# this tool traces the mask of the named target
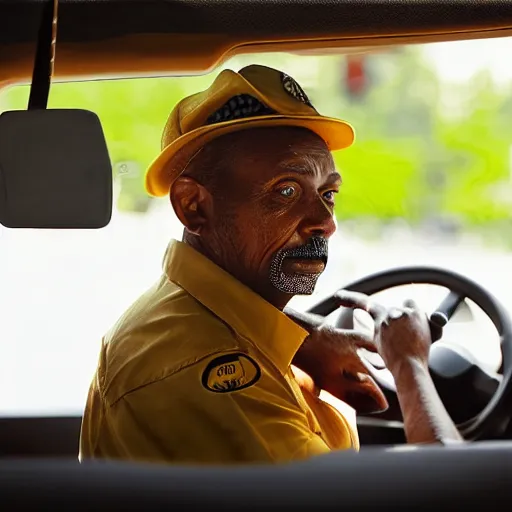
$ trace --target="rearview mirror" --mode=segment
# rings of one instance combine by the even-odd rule
[[[90,111],[74,109],[33,109],[24,111],[11,111],[0,114],[0,224],[12,228],[48,228],[53,229],[102,228],[110,222],[112,211],[112,168],[105,139],[99,118]]]

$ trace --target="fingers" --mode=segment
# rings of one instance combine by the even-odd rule
[[[365,413],[363,414],[382,412],[388,408],[388,403],[383,393],[374,380],[369,374],[367,369],[362,365],[353,365],[349,368],[342,369],[337,378],[331,378],[327,381],[324,389],[330,394],[346,403],[352,407],[359,413]]]
[[[339,290],[335,293],[335,297],[337,300],[339,305],[342,306],[355,309],[361,309],[366,310],[369,304],[370,300],[368,296],[362,293],[344,290]]]
[[[369,369],[366,361],[357,354],[354,355],[345,359],[343,363],[343,368],[340,368],[347,379],[351,379],[357,381],[364,379],[364,376],[369,374]]]
[[[285,308],[283,312],[291,319],[309,332],[314,328],[321,326],[325,319],[319,315],[303,312],[299,312],[295,310],[289,308]]]
[[[404,301],[402,308],[394,307],[389,309],[387,313],[387,320],[397,320],[412,313],[416,313],[421,312],[416,302],[411,299],[408,299]]]
[[[388,310],[388,314],[387,315],[388,319],[393,320],[397,320],[401,318],[405,315],[405,311],[402,309],[394,307]]]
[[[339,290],[335,295],[339,305],[345,307],[356,309],[361,309],[369,313],[372,318],[377,321],[380,320],[386,316],[387,311],[385,307],[373,301],[367,296],[361,293],[344,290]]]
[[[414,300],[410,299],[405,300],[403,304],[403,308],[394,308],[388,309],[376,302],[372,301],[370,297],[362,293],[344,290],[339,290],[335,295],[339,305],[349,308],[356,309],[361,309],[369,313],[373,320],[379,323],[386,323],[391,320],[397,320],[410,313],[421,313],[420,309]]]
[[[411,299],[406,299],[403,304],[404,308],[406,308],[411,309],[415,311],[419,311],[419,308],[415,301]]]
[[[425,312],[421,309],[415,301],[411,299],[408,299],[404,301],[403,306],[405,314],[414,316],[417,318],[424,317],[428,322],[428,317]]]

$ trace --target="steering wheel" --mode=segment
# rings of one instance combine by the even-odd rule
[[[371,295],[395,287],[411,284],[431,284],[445,287],[450,290],[446,297],[439,306],[429,317],[433,344],[441,338],[444,327],[465,299],[470,299],[484,311],[496,328],[500,337],[502,354],[501,375],[490,376],[488,371],[478,367],[476,361],[465,358],[466,367],[477,367],[480,372],[494,379],[496,385],[494,395],[475,416],[457,425],[460,432],[467,440],[476,440],[500,435],[507,426],[512,416],[512,322],[508,313],[501,303],[489,292],[476,283],[462,275],[446,270],[437,268],[418,266],[390,270],[374,274],[356,281],[342,289]],[[339,309],[335,293],[307,311],[325,317]],[[353,310],[343,308],[337,325],[345,327],[353,327]],[[458,366],[464,365],[465,356],[459,352]],[[455,376],[445,372],[444,378],[449,383]],[[436,370],[431,356],[429,363],[431,373]]]

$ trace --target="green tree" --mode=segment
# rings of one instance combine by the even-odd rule
[[[445,152],[444,171],[447,178],[447,184],[443,200],[443,211],[460,216],[472,224],[481,224],[511,218],[510,203],[499,201],[499,189],[509,184],[509,152],[512,142],[512,131],[509,123],[503,123],[503,107],[510,104],[510,97],[499,91],[488,71],[482,71],[476,75],[470,83],[458,85],[458,96],[464,99],[461,106],[462,114],[451,120],[439,117],[435,132],[439,143]]]
[[[301,82],[318,110],[323,114],[349,120],[356,128],[356,145],[335,155],[335,160],[345,180],[336,211],[340,219],[371,217],[384,220],[400,217],[410,221],[419,221],[430,216],[442,215],[455,216],[475,225],[511,219],[511,203],[497,200],[509,184],[509,149],[512,139],[512,88],[498,89],[489,73],[481,73],[468,83],[454,86],[441,83],[433,67],[424,59],[420,46],[410,46],[365,56],[370,85],[359,101],[348,95],[344,80],[345,58],[339,56],[311,57],[282,54],[248,55],[238,57],[223,65],[235,70],[254,62],[280,68]],[[143,188],[144,171],[159,151],[162,130],[171,109],[183,97],[207,87],[218,74],[218,70],[207,75],[195,77],[121,80],[54,84],[51,89],[50,107],[84,108],[96,112],[101,119],[113,164],[116,181],[121,185],[118,205],[120,209],[145,212],[150,202]],[[13,87],[0,95],[0,110],[26,108],[29,87]],[[447,106],[446,92],[453,94]]]
[[[114,170],[114,178],[119,181],[121,187],[118,206],[121,210],[146,211],[149,199],[143,188],[143,178],[145,169],[160,150],[160,141],[163,128],[170,112],[177,102],[192,91],[208,87],[212,76],[198,76],[200,77],[120,80],[93,81],[69,83],[57,83],[52,85],[49,101],[49,108],[83,108],[95,112],[101,120]],[[2,109],[21,109],[26,108],[29,92],[28,86],[10,88],[6,93],[0,105]],[[123,172],[126,168],[130,172]]]
[[[348,120],[356,127],[356,145],[335,155],[336,162],[341,170],[345,180],[337,212],[339,217],[345,219],[362,216],[374,216],[384,219],[403,217],[410,220],[417,220],[427,213],[431,202],[425,192],[429,178],[428,170],[437,157],[433,147],[433,133],[440,86],[436,73],[423,59],[418,47],[406,47],[390,52],[366,56],[366,66],[370,81],[367,93],[359,100],[354,101],[347,93],[343,86],[344,61],[340,58],[325,64],[324,73],[328,76],[331,87],[327,96],[336,99],[331,104],[331,113]]]

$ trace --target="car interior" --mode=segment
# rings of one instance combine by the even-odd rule
[[[4,297],[0,302],[4,311],[12,301],[25,308],[0,343],[6,346],[0,395],[0,497],[4,511],[34,505],[41,509],[60,506],[116,507],[123,510],[150,509],[154,507],[205,508],[216,504],[225,509],[295,507],[360,510],[403,507],[427,510],[471,506],[487,510],[496,499],[512,500],[512,302],[464,271],[464,258],[469,258],[473,245],[453,257],[455,263],[446,267],[433,256],[389,265],[374,252],[374,263],[364,272],[328,275],[329,287],[303,304],[307,311],[329,318],[337,327],[352,328],[363,320],[351,310],[337,307],[336,290],[346,289],[374,296],[412,284],[442,287],[428,310],[432,339],[429,370],[447,410],[467,443],[442,446],[413,446],[406,443],[396,389],[385,368],[368,353],[361,356],[390,404],[384,413],[356,415],[362,450],[358,453],[334,453],[307,461],[279,466],[225,467],[163,466],[115,462],[78,463],[81,413],[71,407],[55,413],[52,405],[40,413],[35,405],[22,410],[15,396],[22,379],[30,394],[50,397],[39,377],[81,364],[79,355],[69,348],[47,359],[31,356],[18,335],[28,323],[41,340],[51,337],[53,327],[44,312],[65,316],[61,303],[44,305],[53,295],[34,280],[35,268],[44,273],[49,263],[28,248],[23,255],[10,251],[9,238],[19,232],[28,245],[42,233],[55,232],[66,251],[93,232],[102,233],[108,253],[108,228],[117,222],[115,164],[103,115],[77,104],[54,108],[49,101],[53,90],[68,84],[180,77],[200,77],[216,72],[233,58],[250,59],[257,55],[290,54],[298,62],[317,56],[383,55],[405,46],[491,41],[497,45],[512,38],[512,6],[507,0],[237,0],[0,0],[0,92],[24,87],[23,107],[5,108],[0,100],[0,260],[3,278],[13,271],[13,283],[34,283],[42,314],[31,318],[36,299]],[[446,335],[451,325],[468,316],[472,319],[477,308],[495,335],[499,361],[495,366],[483,363],[461,344],[450,344]],[[508,254],[501,265],[475,261],[475,268],[486,266],[505,290],[512,289]],[[503,226],[509,229],[512,217],[510,204]],[[84,323],[95,313],[80,310]],[[512,154],[512,140],[503,140]],[[69,286],[65,293],[83,293]],[[500,64],[512,71],[511,60]],[[131,109],[129,99],[120,109]],[[73,279],[71,262],[67,276]],[[132,287],[125,292],[134,299]],[[115,257],[122,260],[124,248]],[[98,252],[98,260],[109,258]],[[365,109],[364,99],[357,107]]]

